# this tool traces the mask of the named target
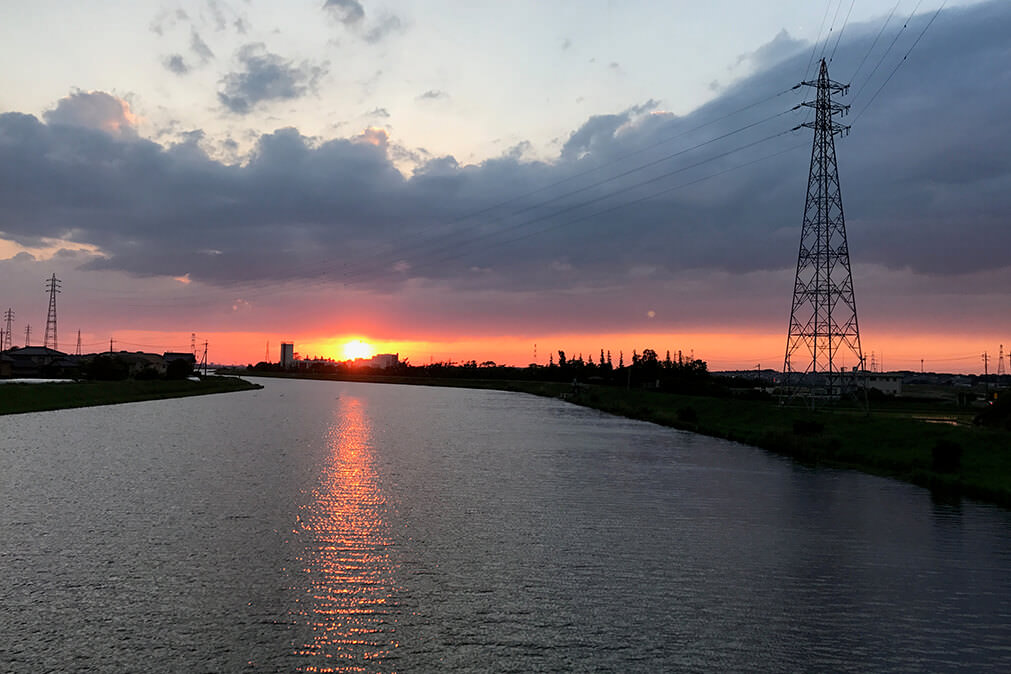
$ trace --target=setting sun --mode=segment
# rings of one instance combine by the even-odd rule
[[[359,358],[371,358],[374,354],[373,346],[358,339],[355,339],[344,344],[343,349],[344,358],[348,360],[353,360]]]

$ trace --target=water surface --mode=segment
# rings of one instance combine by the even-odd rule
[[[1007,511],[971,503],[939,505],[921,488],[853,472],[806,468],[752,448],[619,418],[552,400],[500,392],[327,382],[264,380],[260,391],[0,417],[0,603],[0,671],[559,671],[782,670],[1003,671],[1011,662],[1011,517]]]

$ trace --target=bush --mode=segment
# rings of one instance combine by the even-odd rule
[[[189,377],[193,371],[190,361],[186,359],[179,358],[168,363],[166,375],[167,379],[180,380]]]
[[[130,369],[129,364],[122,359],[116,356],[98,355],[88,365],[85,370],[86,376],[91,379],[105,381],[125,380],[129,377]]]
[[[815,435],[821,433],[824,429],[824,424],[818,421],[801,419],[794,421],[793,430],[796,435]]]
[[[697,413],[693,407],[686,406],[678,409],[677,412],[677,419],[682,422],[689,423],[697,423],[698,420]]]
[[[950,440],[939,440],[932,449],[932,471],[940,473],[955,473],[959,471],[961,462],[962,448],[956,443]]]

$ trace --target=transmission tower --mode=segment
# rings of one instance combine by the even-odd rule
[[[863,370],[864,359],[861,348],[834,141],[835,136],[847,132],[849,128],[834,121],[832,116],[846,113],[849,107],[832,101],[832,94],[845,95],[849,86],[829,80],[826,62],[822,58],[818,80],[801,82],[817,89],[816,99],[802,104],[815,110],[815,120],[800,125],[815,130],[784,365],[784,372],[790,394],[796,394],[799,383],[811,390],[820,383],[828,398],[837,397],[843,390],[844,361],[852,354],[855,370]]]
[[[82,355],[81,352],[82,348],[81,339],[81,333],[80,328],[77,333],[76,355],[78,356]]]
[[[44,347],[50,347],[50,342],[52,350],[58,350],[57,341],[57,324],[56,301],[56,294],[61,292],[60,287],[61,281],[57,279],[54,272],[51,278],[46,281],[46,290],[50,296],[49,307],[44,342]]]
[[[999,356],[996,375],[1001,376],[1006,374],[1004,356],[1003,344],[1000,344]]]
[[[2,346],[2,350],[9,350],[12,346],[12,323],[14,316],[13,308],[8,308],[3,317],[5,322],[4,336]]]
[[[31,328],[30,324],[26,324],[25,339],[25,347],[26,347],[30,346],[30,342]]]

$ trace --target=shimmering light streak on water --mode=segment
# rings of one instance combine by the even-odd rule
[[[374,462],[371,424],[363,401],[346,395],[339,399],[334,421],[327,434],[328,451],[313,502],[301,506],[298,518],[305,553],[297,559],[303,578],[294,591],[302,591],[295,620],[311,627],[311,640],[295,650],[295,654],[304,658],[299,667],[302,672],[342,672],[375,671],[395,646],[395,597],[394,574],[388,551],[392,543],[385,515],[386,502],[378,486]]]

